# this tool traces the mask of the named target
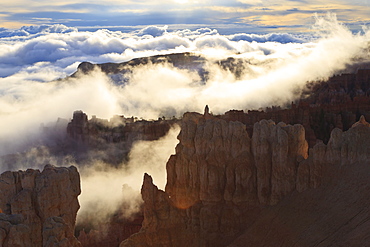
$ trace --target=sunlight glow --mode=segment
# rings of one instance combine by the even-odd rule
[[[185,4],[189,2],[188,0],[174,0],[175,2],[181,4]]]

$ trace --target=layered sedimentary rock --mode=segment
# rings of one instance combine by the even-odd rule
[[[360,162],[369,162],[370,158],[369,142],[370,129],[364,117],[348,131],[334,130],[328,144],[319,143],[309,150],[302,125],[287,125],[264,120],[254,124],[252,139],[248,135],[245,125],[239,122],[226,121],[207,114],[187,113],[183,117],[182,129],[178,137],[180,142],[176,148],[176,155],[171,156],[167,164],[167,183],[165,191],[158,190],[148,175],[144,177],[142,192],[144,203],[144,222],[141,231],[122,243],[120,247],[135,246],[226,246],[256,221],[260,211],[267,206],[276,204],[295,191],[304,191],[310,188],[318,188],[324,181],[325,170],[338,169],[339,164],[345,165]]]
[[[77,212],[79,208],[79,204],[77,198],[80,193],[80,182],[79,175],[76,168],[72,166],[68,168],[57,168],[50,165],[46,165],[43,171],[29,169],[26,171],[10,172],[5,172],[0,175],[0,207],[2,212],[0,215],[0,240],[1,246],[49,246],[67,246],[71,247],[80,246],[80,244],[74,236],[74,230]]]
[[[308,144],[305,139],[305,131],[302,125],[286,125],[283,123],[276,124],[271,121],[262,120],[254,125],[254,130],[252,140],[252,148],[255,165],[257,169],[257,183],[258,181],[257,192],[260,204],[275,204],[284,196],[296,189],[297,167],[299,162],[307,157]]]
[[[229,245],[229,247],[260,246],[268,247],[283,246],[365,246],[369,245],[370,210],[368,206],[370,202],[370,126],[362,117],[359,122],[355,123],[348,131],[342,132],[339,128],[333,131],[328,145],[319,144],[310,150],[308,159],[300,163],[298,171],[297,189],[302,193],[293,192],[290,196],[283,199],[280,203],[273,207],[268,207],[261,210],[253,223],[244,233]]]

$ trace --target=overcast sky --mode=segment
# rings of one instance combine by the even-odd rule
[[[370,0],[330,0],[326,1],[310,0],[226,0],[160,0],[62,0],[58,1],[42,0],[14,0],[10,1],[2,1],[0,12],[0,27],[7,28],[18,28],[25,25],[54,24],[62,24],[72,27],[77,27],[81,30],[96,27],[107,27],[123,31],[131,26],[145,25],[169,25],[169,28],[198,28],[204,26],[218,29],[221,33],[250,32],[258,33],[279,32],[307,32],[313,21],[313,14],[331,12],[335,13],[340,21],[347,25],[352,30],[360,30],[362,25],[370,24]]]

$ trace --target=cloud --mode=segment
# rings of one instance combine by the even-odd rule
[[[66,26],[61,24],[56,24],[52,25],[44,25],[28,26],[24,26],[17,30],[5,29],[6,28],[0,29],[0,38],[8,37],[23,36],[29,36],[35,34],[39,34],[58,33],[62,33],[77,32],[78,30],[77,28],[69,27]]]
[[[153,37],[161,36],[167,32],[168,26],[159,27],[157,26],[149,26],[140,30],[137,34],[139,36],[149,35]]]
[[[64,82],[59,81],[46,83],[39,82],[32,79],[43,80],[47,78],[57,78],[60,74],[46,66],[45,68],[41,65],[36,64],[34,69],[38,72],[26,72],[22,71],[6,78],[0,78],[0,115],[2,120],[0,123],[0,142],[1,150],[0,154],[5,154],[20,151],[32,144],[38,138],[40,124],[55,121],[59,116],[68,120],[76,109],[83,109],[89,112],[93,112],[102,117],[109,118],[114,115],[121,112],[121,108],[116,100],[118,97],[118,90],[114,87],[106,76],[100,72],[96,72],[86,76],[69,80]]]
[[[188,39],[172,34],[165,33],[166,27],[151,27],[142,29],[137,33],[140,35],[118,32],[114,32],[107,30],[99,30],[95,32],[80,32],[59,26],[37,26],[33,27],[27,27],[12,31],[12,35],[8,30],[1,31],[8,36],[0,41],[0,48],[2,52],[0,55],[0,68],[10,68],[15,67],[27,69],[37,62],[51,62],[62,70],[68,73],[66,69],[70,64],[71,58],[76,62],[80,62],[88,60],[95,63],[112,62],[122,62],[134,58],[127,56],[126,50],[133,50],[139,52],[147,52],[148,55],[153,54],[158,51],[168,52],[169,49],[175,49],[179,47],[189,47],[190,43]],[[0,70],[0,76],[8,76],[13,74],[13,70]],[[147,36],[150,33],[157,37]],[[21,32],[23,37],[19,37]],[[161,36],[158,32],[162,32]]]
[[[276,42],[284,44],[289,43],[304,43],[311,40],[308,39],[312,39],[312,36],[295,35],[286,33],[271,33],[264,35],[239,33],[241,34],[230,35],[229,37],[231,41],[238,41],[245,40],[243,41],[253,42],[253,41],[261,43],[270,42]]]
[[[237,52],[237,51],[234,47],[234,46],[230,40],[223,36],[217,35],[209,35],[198,38],[195,42],[195,46],[199,49],[210,48],[221,48],[232,51]]]

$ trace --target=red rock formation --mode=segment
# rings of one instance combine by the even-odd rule
[[[344,74],[332,77],[327,81],[317,82],[308,84],[307,91],[297,102],[292,104],[284,109],[280,107],[272,107],[268,108],[263,111],[257,111],[255,110],[247,112],[232,110],[219,117],[228,121],[239,121],[243,123],[247,126],[248,133],[252,135],[254,122],[255,123],[263,119],[271,119],[276,122],[284,122],[288,124],[299,124],[303,125],[306,131],[306,139],[312,148],[318,140],[322,140],[326,144],[329,140],[331,131],[335,128],[339,128],[345,131],[349,129],[362,114],[370,122],[370,69],[360,69],[354,74]]]
[[[254,125],[252,141],[252,148],[255,164],[257,171],[258,192],[259,202],[263,204],[276,204],[284,196],[295,190],[296,186],[296,182],[298,162],[307,158],[308,145],[305,139],[305,131],[302,125],[287,126],[283,123],[276,124],[271,121],[262,120]]]
[[[8,247],[17,246],[23,247],[30,246],[30,243],[32,243],[31,236],[31,229],[27,225],[23,223],[24,219],[21,215],[8,215],[1,213],[0,216],[0,245],[4,247]],[[37,245],[40,246],[42,245]]]
[[[369,230],[370,223],[369,218],[370,210],[368,206],[370,202],[370,125],[362,119],[346,132],[336,129],[332,132],[328,145],[318,144],[311,150],[308,159],[299,164],[297,190],[305,192],[299,193],[293,193],[275,206],[266,208],[260,211],[248,229],[228,247],[259,246],[271,247],[283,246],[368,246],[370,234]],[[308,189],[311,185],[314,189]]]
[[[303,127],[299,125],[292,126],[263,120],[254,125],[253,136],[249,138],[245,126],[239,122],[228,122],[212,116],[193,113],[184,114],[182,129],[179,138],[180,142],[176,148],[176,155],[171,156],[167,164],[167,183],[165,192],[157,189],[148,175],[145,176],[142,191],[144,202],[144,222],[141,231],[120,244],[120,247],[137,246],[225,246],[251,226],[256,221],[260,211],[267,206],[276,204],[297,190],[303,192],[310,188],[317,188],[326,182],[324,176],[329,170],[338,169],[339,164],[345,165],[370,161],[370,128],[363,118],[348,131],[334,130],[328,144],[319,143],[308,152],[308,148]]]
[[[177,244],[181,244],[178,246],[199,246],[199,236],[195,236],[191,229],[186,229],[186,224],[184,220],[186,214],[185,210],[171,206],[170,198],[166,193],[158,189],[153,183],[152,179],[149,175],[145,174],[141,193],[144,201],[144,220],[140,232],[133,235],[121,243],[119,247],[136,246],[134,247],[155,246],[173,246]]]
[[[0,207],[4,213],[0,215],[0,242],[5,246],[80,246],[80,244],[74,236],[74,230],[77,212],[79,208],[77,197],[80,193],[80,184],[79,175],[76,168],[72,166],[68,168],[57,168],[50,165],[46,165],[43,171],[29,169],[26,171],[10,172],[6,172],[0,175]]]

